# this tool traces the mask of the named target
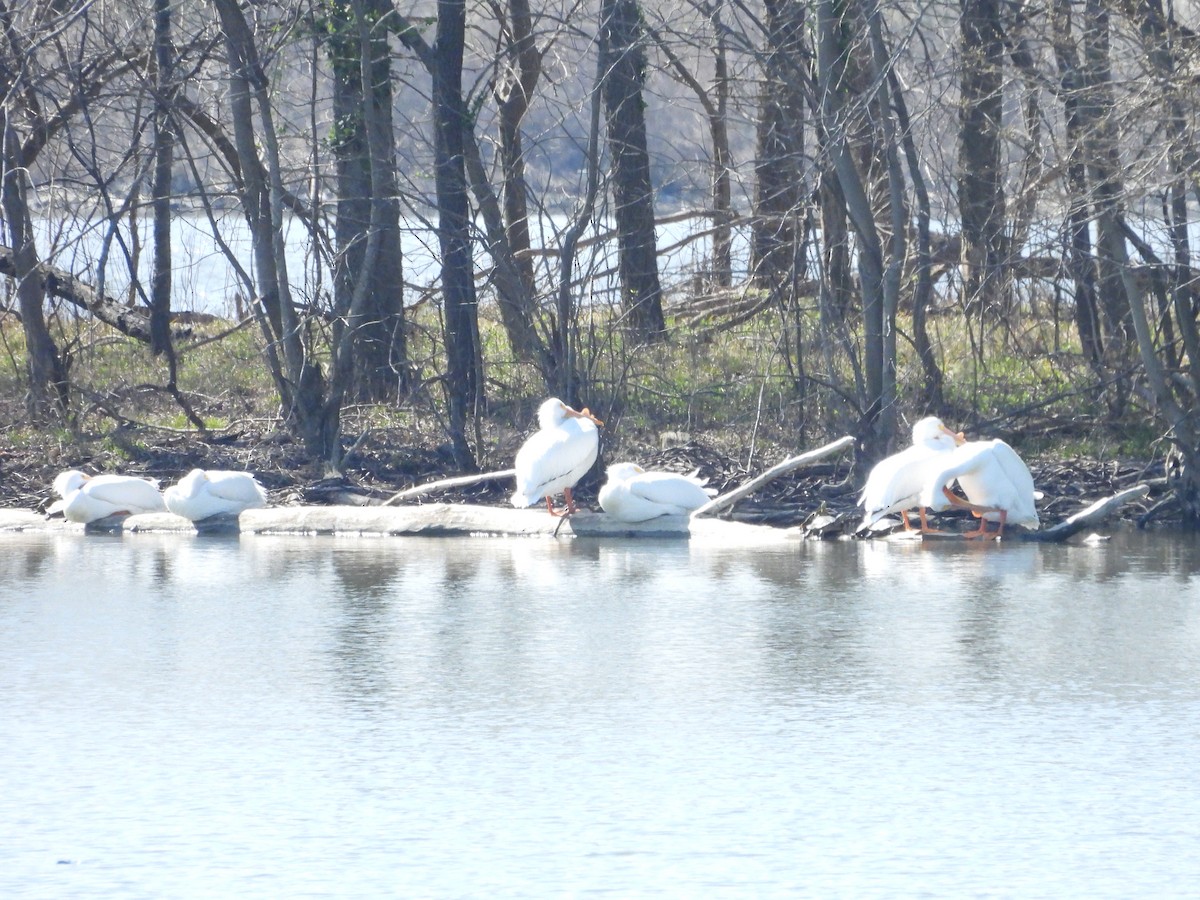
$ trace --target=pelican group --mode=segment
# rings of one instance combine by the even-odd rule
[[[165,507],[164,499],[155,482],[140,477],[112,474],[89,475],[73,468],[60,474],[54,479],[53,488],[60,498],[47,508],[47,514],[62,513],[66,520],[86,525],[111,516],[126,516],[136,514],[163,511]]]
[[[899,512],[906,530],[912,530],[907,513],[911,509],[919,509],[922,530],[928,530],[925,508],[921,501],[921,495],[929,480],[939,470],[940,462],[946,455],[965,442],[965,436],[950,429],[937,416],[924,417],[914,424],[912,430],[912,445],[880,461],[870,471],[857,505],[864,507],[864,516],[857,530],[862,531],[893,512]]]

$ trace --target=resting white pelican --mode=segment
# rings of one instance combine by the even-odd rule
[[[606,470],[607,478],[598,495],[599,504],[605,512],[617,519],[628,522],[641,522],[665,515],[685,515],[704,504],[716,493],[715,489],[705,488],[703,480],[692,476],[660,471],[648,471],[633,462],[611,464]]]
[[[555,397],[542,402],[538,412],[539,430],[528,438],[518,451],[515,460],[516,489],[511,499],[512,505],[519,508],[528,507],[543,498],[551,515],[568,515],[576,511],[571,490],[593,464],[598,456],[598,427],[604,423],[585,409],[578,412]],[[562,512],[555,512],[552,497],[561,491],[567,506]]]
[[[938,417],[926,417],[915,423],[912,429],[913,445],[882,460],[874,466],[868,476],[858,503],[865,509],[864,517],[857,530],[861,531],[893,512],[899,512],[906,530],[912,530],[906,510],[920,508],[921,530],[928,530],[925,510],[920,501],[921,492],[937,467],[941,457],[965,441],[963,434],[952,432]]]
[[[1037,530],[1041,523],[1035,505],[1036,493],[1031,472],[1019,455],[1004,440],[969,441],[947,456],[938,458],[939,465],[931,472],[921,495],[921,503],[938,513],[952,507],[967,509],[980,520],[978,529],[964,534],[968,539],[989,535],[986,523],[992,521],[1000,523],[995,536],[1001,536],[1006,522]],[[965,500],[952,492],[950,486],[956,480],[966,496]]]
[[[197,468],[192,470],[176,484],[169,487],[163,492],[167,510],[175,514],[196,521],[223,514],[235,515],[248,508],[261,507],[267,505],[267,493],[250,473],[237,471],[205,470]]]
[[[58,475],[53,482],[54,489],[61,499],[51,504],[46,511],[51,514],[61,511],[68,521],[85,524],[116,515],[126,516],[134,514],[161,511],[165,509],[164,500],[155,482],[140,477],[109,474],[90,476],[78,470],[69,470]]]

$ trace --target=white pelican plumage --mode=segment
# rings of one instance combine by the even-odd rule
[[[53,488],[60,498],[48,507],[47,514],[61,512],[68,521],[85,524],[109,517],[161,511],[165,509],[164,499],[155,482],[140,477],[109,474],[90,476],[78,470],[68,470],[55,477]]]
[[[169,487],[163,492],[167,510],[196,522],[218,515],[236,515],[246,509],[266,506],[268,497],[265,490],[250,473],[238,471],[206,470],[197,468],[192,470],[176,484]]]
[[[1001,536],[1006,523],[1036,529],[1041,525],[1034,501],[1037,496],[1031,472],[1019,455],[1004,440],[969,441],[944,457],[938,457],[938,465],[931,472],[921,494],[921,503],[938,513],[952,507],[967,509],[980,520],[978,530],[964,533],[967,538],[989,536],[986,523],[991,521],[1000,523],[995,536]],[[966,498],[959,497],[949,488],[954,481],[958,482]]]
[[[696,477],[661,471],[647,471],[635,463],[625,462],[610,465],[606,470],[607,480],[600,490],[598,498],[601,508],[616,519],[628,522],[640,522],[666,515],[685,515],[707,502],[715,493],[715,489],[705,488],[703,480]]]
[[[515,460],[516,489],[511,499],[512,505],[519,508],[527,507],[544,498],[550,515],[568,515],[576,511],[571,490],[594,463],[598,454],[598,426],[604,424],[586,408],[578,412],[555,397],[542,402],[538,412],[539,430],[528,438],[518,451]],[[561,512],[555,512],[552,497],[558,493],[564,494],[566,509]]]
[[[920,503],[920,496],[930,477],[937,470],[939,459],[965,441],[965,436],[950,430],[939,418],[931,416],[921,419],[913,425],[911,446],[882,460],[873,467],[864,486],[858,505],[864,507],[865,514],[857,530],[861,531],[893,512],[899,512],[906,530],[912,530],[907,514],[909,509],[920,508],[921,530],[928,530],[924,506]]]

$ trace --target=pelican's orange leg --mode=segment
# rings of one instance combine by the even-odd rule
[[[979,528],[975,531],[963,533],[967,539],[989,537],[993,534],[987,530],[987,523],[983,516],[982,512],[979,513],[972,511],[972,514],[979,518]],[[999,512],[1000,517],[998,525],[998,529],[995,533],[996,538],[1001,538],[1004,526],[1006,522],[1007,514],[1006,510],[998,508],[981,508],[984,512],[991,511]]]
[[[563,492],[566,503],[566,509],[563,515],[569,515],[574,514],[577,510],[572,494],[572,491],[570,487],[566,487]]]
[[[990,536],[987,527],[986,521],[983,517],[984,513],[995,512],[1000,514],[1000,526],[995,536],[1000,537],[1007,515],[1006,510],[996,507],[990,507],[977,505],[955,495],[949,488],[943,487],[943,493],[953,506],[970,511],[971,515],[979,519],[979,526],[976,530],[963,533],[963,537],[967,539],[981,538]]]

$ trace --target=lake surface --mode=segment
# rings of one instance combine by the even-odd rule
[[[1200,883],[1200,539],[1124,531],[1100,546],[796,543],[746,549],[675,541],[24,535],[0,535],[0,897],[737,897],[1194,896]]]

